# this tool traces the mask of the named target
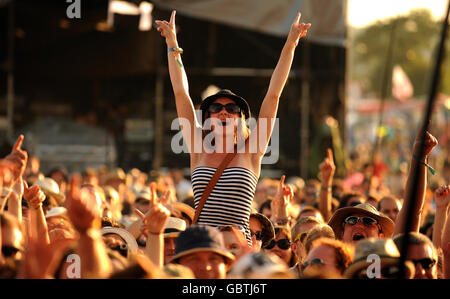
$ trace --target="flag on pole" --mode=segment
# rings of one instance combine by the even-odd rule
[[[408,77],[402,68],[398,65],[397,65],[393,67],[392,84],[392,93],[395,98],[402,102],[403,102],[409,99],[413,94],[413,87]]]

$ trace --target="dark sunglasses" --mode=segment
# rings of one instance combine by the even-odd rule
[[[260,231],[255,232],[251,231],[251,236],[255,236],[256,240],[261,241],[262,239],[262,232]]]
[[[120,255],[121,255],[126,258],[128,257],[128,248],[127,244],[120,244],[122,245],[110,246],[109,247],[110,249],[116,251],[120,253]]]
[[[241,111],[240,107],[236,104],[232,103],[229,103],[225,105],[223,105],[219,103],[213,103],[208,107],[208,111],[211,113],[217,113],[221,111],[222,111],[223,107],[225,107],[226,111],[231,114],[236,114],[241,112]]]
[[[4,245],[1,249],[4,257],[9,257],[13,256],[22,250],[13,246]]]
[[[417,264],[421,264],[422,268],[426,270],[429,269],[431,269],[436,263],[437,262],[433,259],[429,258],[422,258],[424,259],[414,260],[410,260],[415,264],[413,265],[417,266]]]
[[[288,239],[281,239],[277,241],[273,240],[269,241],[271,242],[264,248],[269,250],[275,247],[276,244],[280,249],[285,250],[289,249],[291,244],[290,240]]]
[[[348,216],[344,221],[345,224],[354,225],[355,225],[361,220],[364,225],[369,227],[373,225],[377,225],[378,223],[379,222],[375,219],[370,217],[366,217]]]
[[[323,260],[320,258],[315,258],[308,261],[306,261],[302,263],[301,267],[301,271],[304,271],[308,266],[312,265],[323,266],[325,264]]]

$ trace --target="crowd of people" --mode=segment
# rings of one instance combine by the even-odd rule
[[[20,135],[7,156],[0,160],[0,218],[1,231],[0,278],[164,278],[217,279],[233,278],[250,279],[290,278],[357,279],[389,278],[428,279],[450,278],[450,222],[449,218],[450,186],[447,181],[432,188],[428,183],[428,171],[434,172],[427,159],[439,142],[434,136],[422,129],[417,132],[404,182],[383,176],[383,160],[378,158],[360,168],[354,164],[344,177],[335,177],[336,167],[332,149],[325,150],[323,161],[318,165],[319,179],[281,176],[277,178],[261,177],[261,162],[272,133],[270,128],[263,134],[258,135],[261,147],[252,152],[248,141],[262,126],[259,119],[275,119],[281,93],[288,77],[296,46],[312,24],[300,23],[300,14],[295,18],[260,110],[256,130],[251,130],[244,121],[252,116],[247,101],[229,90],[223,90],[204,99],[201,104],[202,120],[198,122],[188,90],[187,78],[181,59],[182,50],[176,40],[175,11],[169,21],[156,21],[160,33],[167,40],[169,68],[179,118],[188,121],[182,127],[183,136],[190,151],[190,176],[178,168],[162,174],[156,170],[146,173],[135,168],[128,171],[118,168],[87,168],[81,173],[70,173],[62,166],[44,174],[40,170],[39,158],[28,154],[22,147],[25,136]],[[200,135],[204,140],[213,137],[207,148],[195,152],[197,144],[191,137]],[[207,132],[202,131],[207,120],[211,122]]]
[[[69,173],[61,166],[45,174],[39,171],[39,159],[20,148],[25,136],[21,135],[9,155],[0,160],[1,212],[1,231],[0,278],[244,278],[248,279],[273,278],[346,278],[350,279],[399,278],[401,272],[405,278],[450,278],[450,222],[449,218],[450,185],[446,184],[433,189],[428,185],[426,162],[420,164],[420,182],[412,196],[411,178],[415,169],[412,157],[405,188],[405,196],[400,198],[388,193],[389,189],[379,188],[372,194],[362,192],[363,182],[349,188],[343,184],[344,179],[334,179],[335,165],[331,148],[319,166],[321,180],[304,180],[298,177],[262,178],[258,181],[248,223],[252,242],[247,241],[244,227],[234,224],[217,226],[195,223],[195,205],[194,192],[187,176],[178,168],[165,173],[153,171],[145,173],[135,168],[127,172],[120,168],[88,168],[81,173]],[[425,142],[420,142],[418,134],[413,150],[414,154],[422,144],[428,156],[438,141],[429,133]],[[412,226],[405,232],[405,222],[411,201],[415,201]],[[406,238],[408,233],[408,255],[402,265],[400,253]],[[379,268],[375,267],[374,255],[379,258]]]
[[[425,162],[419,165],[421,176],[414,197],[410,198],[414,161],[412,156],[403,197],[394,196],[381,182],[375,190],[365,188],[364,180],[352,185],[345,184],[347,178],[334,178],[335,166],[331,148],[319,166],[321,181],[294,177],[277,179],[265,177],[258,180],[248,222],[252,242],[246,240],[245,228],[234,225],[213,226],[194,223],[195,207],[194,192],[190,182],[179,168],[163,174],[156,171],[145,173],[135,168],[127,172],[120,168],[88,168],[80,174],[67,172],[63,167],[56,168],[45,174],[40,171],[39,159],[20,148],[25,136],[20,136],[9,155],[0,160],[1,212],[1,232],[0,277],[5,278],[111,278],[117,277],[148,278],[302,278],[397,278],[400,270],[400,252],[406,233],[410,235],[408,256],[403,266],[407,278],[449,278],[450,223],[448,219],[450,196],[450,185],[429,186],[427,176],[428,168]],[[418,134],[412,153],[417,153],[422,144],[428,157],[438,141],[428,132],[426,142],[420,142]],[[417,202],[413,215],[413,224],[408,233],[404,231],[406,213],[410,204],[409,199]],[[375,254],[380,257],[381,265],[378,273],[366,272],[372,261],[368,257]]]

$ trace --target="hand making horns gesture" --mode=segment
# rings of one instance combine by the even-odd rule
[[[311,27],[310,23],[305,24],[304,22],[300,23],[301,14],[299,11],[294,21],[291,26],[288,36],[288,41],[294,42],[296,46],[297,45],[299,41],[299,39],[307,35],[307,30]]]

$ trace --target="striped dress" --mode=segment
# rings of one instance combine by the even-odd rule
[[[240,226],[238,227],[245,232],[246,238],[249,244],[252,244],[249,226],[249,219],[251,212],[251,207],[255,192],[258,179],[252,171],[241,167],[231,167],[225,169],[208,198],[198,218],[198,224],[202,224],[217,227],[228,225]],[[203,193],[205,189],[216,170],[216,168],[201,166],[194,169],[191,176],[192,185],[194,196],[195,208],[197,208]]]

